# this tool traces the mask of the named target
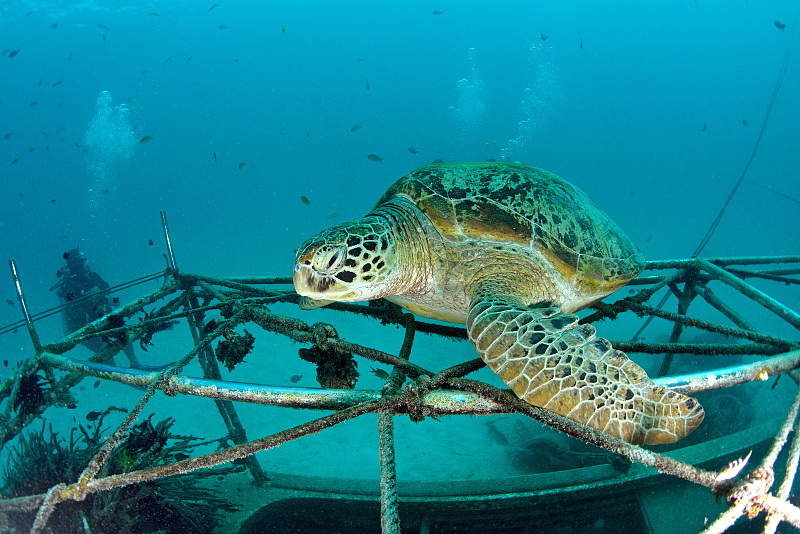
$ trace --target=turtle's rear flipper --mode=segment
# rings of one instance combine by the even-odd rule
[[[622,352],[613,348],[607,340],[595,337],[595,329],[590,325],[579,325],[575,314],[564,314],[556,307],[532,308],[495,298],[474,299],[470,307],[467,320],[469,338],[484,361],[521,399],[630,443],[651,445],[675,442],[692,432],[703,419],[704,411],[695,399],[654,384],[641,367],[633,362]]]

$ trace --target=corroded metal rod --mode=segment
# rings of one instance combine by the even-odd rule
[[[800,314],[792,310],[778,301],[747,283],[729,273],[722,268],[705,260],[698,259],[698,265],[705,270],[719,278],[719,280],[729,285],[763,306],[771,311],[800,330]]]
[[[36,354],[42,353],[42,346],[38,334],[35,329],[24,295],[20,279],[15,260],[10,258],[9,265],[11,270],[12,278],[17,296],[33,346]]]
[[[204,379],[176,375],[158,386],[169,395],[182,394],[267,405],[326,410],[339,410],[363,402],[380,398],[382,392],[375,390],[359,390],[300,388]],[[772,358],[761,360],[748,364],[692,374],[658,378],[652,380],[657,384],[682,393],[689,394],[732,386],[756,380],[764,380],[800,367],[800,350],[795,350]],[[158,373],[119,367],[69,358],[45,352],[42,356],[43,363],[59,369],[146,388]],[[423,398],[426,408],[443,415],[460,414],[487,415],[497,413],[509,413],[508,409],[467,392],[461,391],[433,389]],[[432,378],[431,387],[436,388],[453,376],[463,376],[460,370],[471,371],[481,368],[481,362],[476,359],[446,370]]]

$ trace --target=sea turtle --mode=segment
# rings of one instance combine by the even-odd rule
[[[483,162],[475,163],[435,163],[416,168],[391,185],[368,216],[324,230],[301,245],[297,251],[292,281],[306,309],[338,301],[364,301],[383,297],[420,316],[466,325],[470,340],[483,360],[521,399],[631,443],[653,445],[673,442],[691,433],[701,422],[705,412],[695,399],[653,384],[644,370],[606,340],[595,336],[595,327],[580,323],[574,312],[622,287],[644,268],[642,254],[616,224],[584,192],[550,172],[523,164]]]

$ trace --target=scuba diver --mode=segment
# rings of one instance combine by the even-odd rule
[[[111,286],[98,274],[92,271],[86,264],[86,257],[76,248],[62,254],[67,266],[59,269],[56,274],[61,280],[50,289],[58,289],[57,294],[64,303],[73,303],[65,309],[64,320],[65,333],[69,334],[83,327],[113,310],[107,295],[102,293]],[[83,345],[96,353],[108,345],[102,338],[96,337],[84,341]],[[126,355],[132,368],[141,368],[131,344],[127,341],[122,350]],[[113,359],[107,362],[114,365]]]

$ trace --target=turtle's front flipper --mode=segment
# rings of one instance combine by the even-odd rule
[[[692,432],[703,419],[704,411],[695,399],[654,384],[641,367],[633,362],[622,352],[613,348],[607,340],[595,337],[595,329],[590,325],[579,325],[577,315],[560,313],[557,307],[536,308],[519,305],[511,300],[477,297],[471,304],[467,319],[469,338],[484,361],[523,400],[634,444],[654,445],[674,442]]]
[[[336,301],[335,300],[319,299],[313,299],[309,297],[301,296],[299,300],[299,307],[303,310],[310,310],[315,309],[326,306]]]

